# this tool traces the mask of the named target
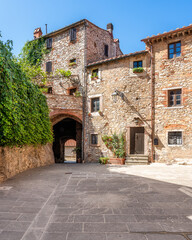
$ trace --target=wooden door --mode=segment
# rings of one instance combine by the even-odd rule
[[[140,133],[136,132],[135,135],[135,154],[144,154],[144,133]]]

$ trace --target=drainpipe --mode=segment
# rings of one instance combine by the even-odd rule
[[[154,99],[155,95],[154,90],[154,70],[153,65],[154,65],[153,48],[152,44],[150,41],[148,42],[150,46],[150,53],[151,59],[150,57],[151,71],[151,161],[153,164],[155,156],[154,147],[154,141],[155,125],[155,114],[154,110],[155,112]]]
[[[82,99],[83,97],[83,106],[82,113],[83,111],[82,132],[82,161],[85,161],[84,156],[85,158],[85,152],[84,154],[85,148],[85,128],[86,112],[86,107],[87,91],[87,82],[86,73],[87,57],[87,39],[86,24],[86,20],[84,23],[84,32],[85,30],[84,39],[84,64],[83,68],[84,78],[83,94]]]

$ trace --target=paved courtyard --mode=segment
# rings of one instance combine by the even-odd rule
[[[0,239],[3,240],[181,240],[192,239],[192,166],[169,166],[161,165],[139,166],[107,166],[96,164],[58,164],[56,165],[30,170],[16,176],[0,185]]]

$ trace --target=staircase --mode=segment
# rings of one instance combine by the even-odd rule
[[[133,155],[129,155],[126,160],[125,163],[125,165],[148,165],[149,163],[148,159],[148,155],[135,154]]]

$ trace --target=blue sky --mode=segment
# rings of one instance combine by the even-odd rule
[[[192,17],[191,13],[192,5],[192,0],[185,0],[181,1],[177,0],[163,0],[159,1],[151,0],[139,0],[135,1],[131,0],[97,0],[95,1],[85,0],[18,0],[0,0],[0,30],[4,41],[8,39],[13,40],[14,46],[13,54],[17,55],[20,51],[26,41],[33,39],[33,30],[40,26],[45,34],[45,24],[48,23],[48,32],[53,31],[85,18],[102,28],[106,28],[107,23],[113,22],[114,26],[114,37],[120,39],[120,45],[123,53],[128,53],[145,49],[144,42],[143,44],[140,40],[145,37],[171,30],[179,27],[186,26],[192,23]]]

